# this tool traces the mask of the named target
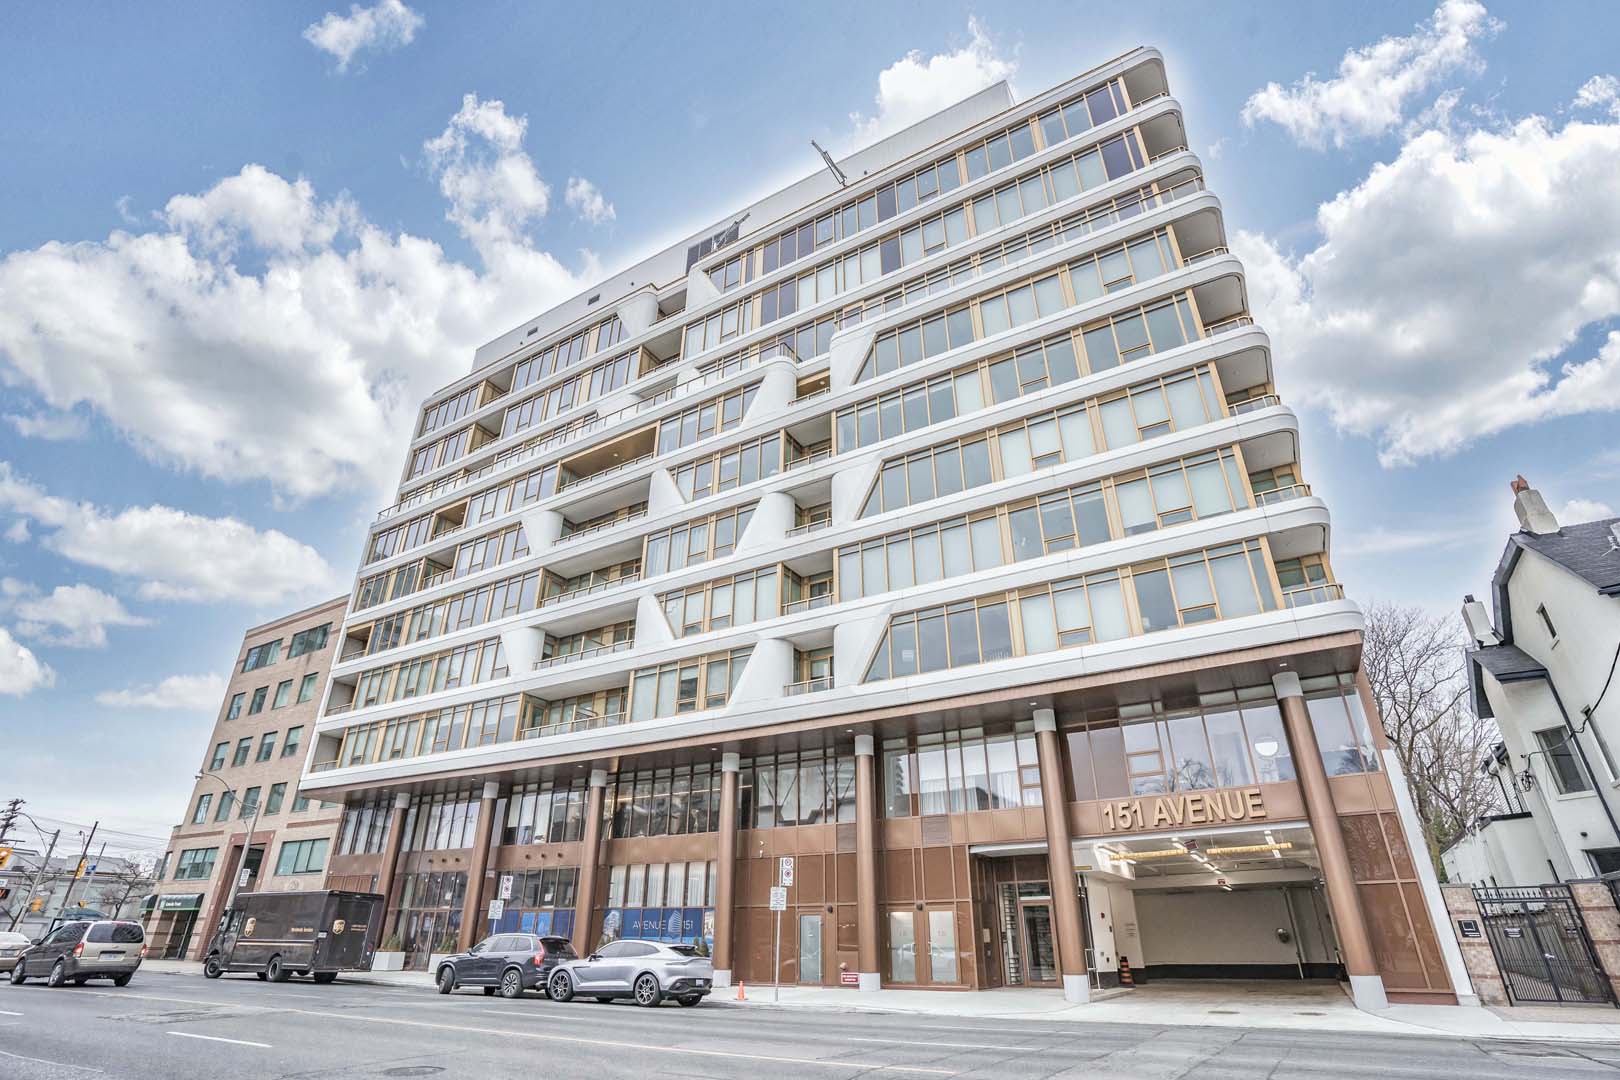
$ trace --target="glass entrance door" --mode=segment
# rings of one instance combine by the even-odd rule
[[[1026,983],[1030,985],[1056,984],[1058,975],[1055,938],[1050,900],[1025,900],[1020,903],[1019,912]]]
[[[798,926],[798,981],[802,984],[822,984],[823,978],[822,915],[800,915]]]

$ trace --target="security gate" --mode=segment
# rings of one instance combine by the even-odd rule
[[[1597,960],[1581,916],[1567,884],[1516,888],[1475,888],[1474,893],[1511,1003],[1612,1003],[1609,983]]]

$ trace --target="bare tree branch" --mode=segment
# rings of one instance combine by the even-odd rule
[[[1405,771],[1430,852],[1438,868],[1440,850],[1482,815],[1498,809],[1499,793],[1479,766],[1500,736],[1494,722],[1475,717],[1468,701],[1462,634],[1449,619],[1433,616],[1414,606],[1376,603],[1367,607],[1363,665],[1382,719],[1383,727]]]

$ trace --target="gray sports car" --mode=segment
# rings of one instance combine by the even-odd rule
[[[692,946],[623,939],[608,943],[585,958],[565,961],[550,976],[549,989],[552,1000],[565,1002],[576,996],[594,997],[601,1003],[624,997],[633,998],[640,1006],[653,1007],[670,998],[685,1006],[695,1006],[712,990],[713,968],[710,958],[700,955]]]

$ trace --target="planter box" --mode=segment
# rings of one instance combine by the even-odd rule
[[[371,967],[371,971],[404,971],[406,955],[403,951],[379,951],[374,954]]]
[[[431,974],[436,973],[440,963],[456,953],[439,953],[435,952],[430,954],[427,967],[427,971]]]

